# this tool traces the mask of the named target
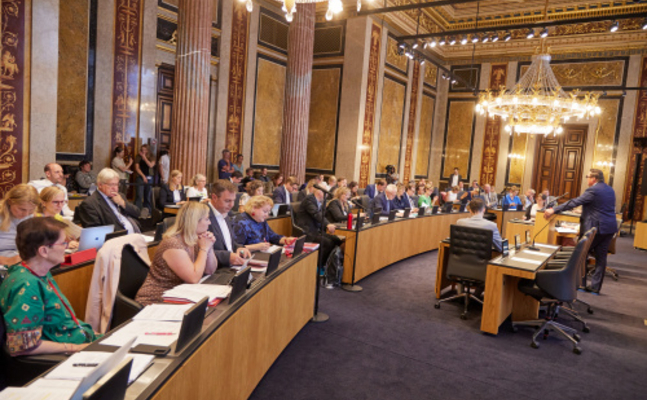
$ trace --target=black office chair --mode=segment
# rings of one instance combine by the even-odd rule
[[[358,187],[357,194],[361,196],[364,195],[365,191],[365,188],[359,188]]]
[[[365,210],[367,211],[370,209],[371,201],[371,200],[368,195],[361,195],[360,197],[360,201]]]
[[[466,319],[469,300],[472,299],[483,305],[483,301],[471,293],[471,289],[475,287],[484,286],[488,264],[492,254],[493,232],[489,230],[456,225],[451,225],[450,238],[450,254],[448,259],[446,275],[452,281],[461,284],[463,289],[462,293],[437,301],[434,308],[440,308],[440,303],[460,298],[465,298],[464,309],[460,317],[462,319]]]
[[[242,192],[237,192],[236,194],[233,208],[229,211],[230,216],[234,216],[233,215],[238,213],[239,211],[240,198],[241,198],[244,193]]]
[[[292,236],[296,237],[300,237],[304,234],[304,230],[299,226],[298,221],[298,214],[301,202],[291,202],[290,205],[290,214],[292,225]]]
[[[513,331],[517,331],[519,326],[535,327],[536,331],[532,337],[531,347],[538,348],[537,337],[542,333],[547,340],[550,330],[554,331],[573,342],[573,352],[581,355],[581,349],[578,345],[580,338],[575,329],[554,321],[559,307],[566,303],[575,301],[577,297],[577,287],[580,274],[581,259],[585,254],[588,239],[583,237],[577,244],[567,263],[561,269],[546,269],[538,271],[534,281],[525,279],[520,281],[518,287],[521,292],[534,298],[546,307],[546,317],[542,319],[512,323]]]
[[[113,308],[111,324],[111,330],[130,319],[140,311],[144,307],[134,300],[137,293],[146,278],[149,271],[149,266],[142,260],[132,246],[128,244],[123,247],[119,281],[118,287]]]

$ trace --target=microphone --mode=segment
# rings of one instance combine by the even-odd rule
[[[557,197],[553,200],[551,201],[547,207],[547,208],[551,208],[556,204],[559,199],[564,198],[564,197],[569,195],[571,193],[569,192],[565,192],[564,194]]]
[[[546,227],[550,225],[549,221],[555,216],[552,217],[547,220],[547,222],[544,227],[541,228],[539,232],[537,232],[533,238],[533,240],[532,245],[527,248],[530,250],[537,251],[541,250],[539,248],[535,246],[535,242],[536,238]]]
[[[333,197],[332,193],[323,187],[318,184],[315,183],[313,186],[315,188],[322,191],[322,192],[331,197]]]

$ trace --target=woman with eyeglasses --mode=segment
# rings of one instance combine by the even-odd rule
[[[99,337],[89,324],[83,322],[76,315],[69,302],[52,277],[50,270],[64,261],[65,251],[68,246],[65,230],[68,225],[51,217],[35,217],[22,222],[17,226],[16,245],[23,261],[10,267],[7,276],[0,287],[0,306],[7,329],[6,348],[11,356],[59,353],[73,353],[81,350]]]
[[[40,203],[37,209],[36,217],[52,217],[66,224],[67,225],[66,232],[69,243],[68,248],[73,250],[78,248],[79,242],[76,240],[80,237],[81,229],[77,224],[70,223],[62,217],[61,212],[67,201],[64,193],[59,187],[51,186],[43,189],[40,193]]]
[[[37,190],[33,186],[26,184],[19,184],[8,191],[0,203],[0,265],[5,265],[9,266],[21,261],[16,245],[16,230],[19,223],[33,216],[40,201]]]
[[[266,221],[270,214],[274,203],[272,199],[266,196],[252,196],[245,205],[244,210],[233,219],[233,236],[237,243],[244,246],[251,251],[256,251],[267,250],[271,244],[278,245],[284,245],[292,243],[297,238],[283,236],[275,233],[269,226]]]

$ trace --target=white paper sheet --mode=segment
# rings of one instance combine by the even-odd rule
[[[163,297],[166,300],[188,301],[194,303],[200,301],[204,296],[208,297],[210,302],[217,298],[224,298],[228,297],[231,291],[231,287],[227,285],[213,285],[191,284],[182,284],[164,292]]]
[[[9,387],[0,392],[0,399],[5,400],[69,400],[75,390],[56,389],[52,389],[36,387],[37,388],[27,387]]]
[[[538,265],[542,264],[545,261],[539,261],[525,258],[519,257],[513,257],[512,259],[515,261],[528,263]]]
[[[46,375],[46,379],[63,380],[72,380],[79,381],[88,376],[103,362],[109,358],[113,354],[109,352],[87,352],[83,351],[72,355],[66,360],[60,364],[52,371]]]
[[[111,346],[124,346],[131,338],[136,337],[133,346],[140,344],[145,344],[161,346],[169,346],[178,339],[181,322],[156,321],[144,320],[133,321],[115,332],[101,342],[101,344]]]
[[[153,304],[145,307],[139,313],[132,318],[136,321],[139,320],[168,321],[177,321],[181,322],[183,320],[184,314],[187,310],[193,306],[193,304]]]

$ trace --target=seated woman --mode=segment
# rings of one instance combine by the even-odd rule
[[[142,286],[137,293],[135,300],[144,305],[163,302],[162,296],[165,291],[183,283],[198,283],[203,276],[213,274],[217,267],[217,260],[214,253],[213,246],[216,240],[212,233],[208,229],[210,224],[209,213],[209,206],[200,202],[187,202],[178,212],[175,223],[166,232],[156,251],[148,274]]]
[[[425,183],[421,182],[419,182],[417,187],[418,203],[418,207],[430,207],[431,205],[431,200]]]
[[[444,200],[446,203],[448,202],[452,203],[458,200],[458,196],[459,188],[458,186],[455,186],[450,189],[452,190],[448,190],[445,195]]]
[[[12,265],[21,261],[16,244],[16,231],[18,224],[27,219],[32,217],[40,201],[37,190],[33,186],[26,184],[19,184],[8,191],[0,203],[0,265]]]
[[[55,186],[51,186],[43,189],[40,193],[40,203],[37,209],[38,211],[34,216],[41,217],[52,217],[66,224],[67,228],[65,229],[68,241],[68,248],[73,250],[78,248],[79,242],[78,242],[81,232],[81,228],[77,225],[66,220],[62,217],[61,212],[64,206],[67,202],[64,192],[59,188]]]
[[[546,197],[545,193],[540,195],[535,198],[537,202],[530,207],[528,212],[526,214],[525,219],[534,221],[536,216],[536,212],[544,210],[546,203]]]
[[[198,197],[202,197],[203,201],[209,200],[208,192],[206,188],[206,177],[201,174],[196,174],[192,179],[191,183],[191,187],[188,188],[186,192],[186,198]]]
[[[186,201],[186,196],[184,186],[182,186],[182,173],[178,170],[173,170],[170,174],[168,184],[163,184],[160,189],[157,205],[159,209],[163,211],[166,206],[171,205],[183,205]]]
[[[283,236],[275,233],[269,226],[266,221],[269,216],[274,203],[272,199],[266,196],[252,196],[245,205],[244,211],[237,215],[232,222],[234,239],[238,244],[243,245],[251,251],[267,250],[271,244],[278,245],[290,244],[296,238]]]
[[[240,197],[239,202],[239,208],[238,212],[240,213],[244,212],[245,206],[250,199],[255,196],[263,196],[265,183],[259,180],[250,181],[247,185],[246,192]]]
[[[343,187],[335,190],[334,195],[334,199],[328,203],[325,216],[331,223],[340,223],[348,221],[348,215],[351,209],[349,205],[348,201],[350,194],[350,189]]]
[[[65,253],[68,244],[65,232],[66,224],[51,217],[39,217],[29,219],[19,224],[17,228],[16,243],[23,262],[10,267],[7,276],[0,287],[0,305],[7,328],[7,336],[6,347],[12,356],[59,353],[70,353],[80,351],[99,337],[88,324],[78,319],[68,301],[52,277],[50,270],[64,261]]]
[[[350,191],[349,198],[351,200],[359,200],[361,197],[358,191],[359,187],[358,183],[355,181],[351,181],[347,186],[347,187]]]
[[[512,186],[509,191],[504,198],[502,202],[502,206],[505,207],[506,205],[510,208],[516,207],[517,205],[521,205],[522,203],[519,197],[518,196],[518,190],[516,186]]]

